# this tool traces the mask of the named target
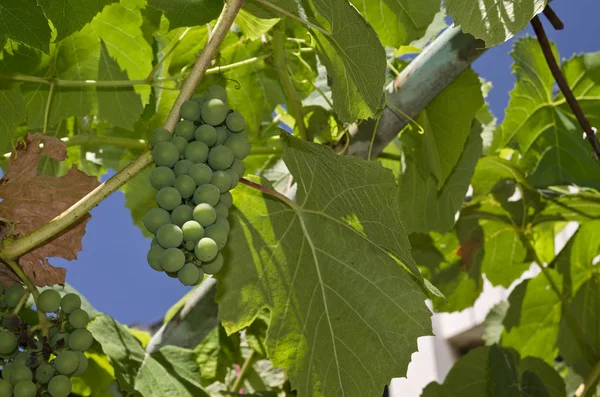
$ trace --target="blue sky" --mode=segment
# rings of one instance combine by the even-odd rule
[[[76,288],[99,310],[108,313],[123,323],[148,323],[160,319],[169,307],[189,290],[176,280],[154,271],[146,263],[146,254],[150,243],[133,224],[122,193],[116,192],[91,211],[92,217],[83,240],[83,250],[76,261],[69,262],[58,259],[50,260],[54,265],[67,267],[68,271],[67,279]],[[600,25],[598,21],[600,14],[600,0],[556,0],[551,4],[566,24],[564,31],[556,32],[544,21],[549,36],[556,43],[563,58],[568,58],[575,53],[600,51]],[[513,45],[512,40],[488,51],[472,66],[479,74],[493,83],[494,87],[488,99],[495,114],[501,118],[508,101],[508,94],[514,83],[511,68],[512,61],[508,53]],[[529,27],[524,33],[533,34]]]

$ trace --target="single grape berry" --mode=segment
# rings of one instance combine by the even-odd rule
[[[186,263],[178,272],[178,277],[181,283],[185,285],[189,286],[197,284],[200,278],[200,272],[198,268],[192,263]]]
[[[195,256],[202,262],[207,262],[213,260],[217,256],[218,252],[218,247],[216,242],[210,238],[204,236],[196,245],[194,252]]]
[[[147,261],[151,268],[158,271],[162,271],[162,267],[160,265],[160,258],[165,249],[159,245],[157,246],[151,247],[147,255]]]
[[[185,151],[185,149],[188,145],[188,141],[184,138],[180,136],[174,136],[171,141],[171,143],[175,145],[177,148],[179,152],[180,156],[180,158],[184,155]]]
[[[245,166],[243,162],[239,159],[235,158],[231,166],[231,168],[236,174],[240,176],[240,178],[244,176],[245,174]]]
[[[184,241],[187,242],[192,242],[194,243],[200,240],[204,235],[204,229],[201,224],[194,220],[189,220],[183,224],[182,228]],[[193,251],[194,246],[192,246]]]
[[[177,162],[174,167],[173,170],[175,177],[178,177],[182,175],[187,175],[190,168],[194,163],[189,160],[185,159],[182,159]],[[174,179],[173,182],[174,184]]]
[[[217,215],[222,217],[227,218],[229,214],[229,208],[226,204],[222,203],[220,203],[216,206],[214,207],[217,214]]]
[[[193,218],[193,208],[188,205],[184,204],[175,208],[172,212],[170,218],[170,222],[180,227],[186,222]]]
[[[72,389],[72,385],[68,377],[63,375],[57,375],[52,378],[48,384],[48,393],[53,397],[68,397]]]
[[[155,189],[159,190],[165,187],[169,187],[173,186],[176,178],[175,174],[171,168],[165,167],[155,167],[151,172],[149,178],[150,183]]]
[[[191,197],[193,195],[196,188],[196,184],[194,180],[191,176],[187,175],[181,175],[176,179],[174,187],[178,190],[182,198],[186,199]]]
[[[197,102],[198,103],[202,106],[205,101],[205,99],[204,97],[200,95],[197,95],[193,97],[192,100]]]
[[[210,183],[212,176],[212,169],[207,165],[203,163],[198,163],[191,165],[188,171],[188,175],[191,176],[197,186],[201,186],[201,185]]]
[[[228,191],[229,190],[231,186],[231,181],[232,183],[230,176],[224,171],[216,171],[213,173],[213,177],[211,181],[211,184],[215,186],[219,189],[220,193],[224,193]]]
[[[68,293],[63,296],[61,300],[61,309],[63,313],[69,314],[75,310],[81,308],[81,298],[77,294],[73,293]]]
[[[164,271],[173,272],[179,271],[185,263],[185,255],[183,251],[178,248],[170,248],[165,250],[161,256],[160,262],[161,266]]]
[[[25,293],[25,290],[21,284],[14,284],[6,289],[4,300],[6,304],[9,308],[15,308],[18,304]]]
[[[35,378],[38,383],[45,384],[49,382],[52,377],[53,377],[55,372],[53,367],[50,365],[46,363],[41,363],[37,368],[35,371]]]
[[[245,128],[245,120],[243,116],[239,113],[234,111],[227,115],[226,121],[226,125],[229,130],[235,133],[240,132]]]
[[[224,145],[232,150],[235,157],[242,160],[248,156],[251,148],[249,143],[246,137],[242,135],[231,135],[227,140]]]
[[[228,110],[228,108],[222,100],[214,98],[208,100],[203,104],[201,112],[201,116],[203,121],[208,124],[215,126],[222,124],[225,120]]]
[[[197,141],[193,141],[195,142],[190,142],[186,148],[185,153],[185,158],[195,163],[202,163],[206,162],[209,153],[209,149],[207,145],[203,142]]]
[[[229,222],[228,222],[226,217],[218,216],[217,215],[217,219],[215,223],[216,224],[223,226],[227,231],[229,234],[230,228]]]
[[[12,384],[8,381],[4,379],[0,379],[0,397],[12,397],[13,395],[13,388]]]
[[[229,136],[229,134],[226,128],[222,126],[220,126],[215,128],[217,132],[217,141],[214,145],[224,145]]]
[[[224,259],[221,253],[218,253],[216,257],[212,260],[204,263],[202,263],[201,268],[206,274],[215,274],[219,272],[222,268],[224,263]]]
[[[194,134],[196,127],[194,123],[190,121],[186,120],[183,120],[178,123],[175,128],[174,132],[175,136],[180,136],[186,139],[188,142],[193,140],[194,138]]]
[[[158,143],[163,142],[170,141],[172,136],[170,132],[164,128],[160,127],[162,128],[158,128],[153,131],[150,139],[150,143],[152,147],[156,146]]]
[[[73,331],[69,336],[68,341],[68,345],[72,350],[79,351],[86,351],[92,346],[93,342],[93,337],[90,331],[84,328],[80,328]]]
[[[14,390],[14,397],[36,397],[38,389],[34,383],[30,380],[26,380],[20,382],[15,385]]]
[[[18,366],[28,366],[29,359],[33,356],[31,356],[31,351],[20,351],[13,359],[13,363]]]
[[[56,370],[59,374],[67,375],[71,375],[77,368],[79,364],[79,357],[76,352],[67,350],[62,352],[58,355],[54,361],[54,365]]]
[[[88,364],[88,359],[82,352],[78,351],[76,353],[78,354],[79,358],[79,365],[78,367],[72,375],[73,376],[80,376],[87,370]]]
[[[228,174],[230,178],[231,182],[231,185],[230,190],[234,189],[237,185],[238,184],[241,177],[241,176],[236,173],[232,168],[230,168],[224,171],[224,172]]]
[[[217,243],[219,250],[221,250],[225,247],[228,237],[228,230],[224,227],[220,225],[212,224],[205,229],[205,237],[208,237],[212,239]]]
[[[181,195],[178,190],[172,187],[165,187],[158,191],[156,195],[156,199],[158,206],[168,211],[172,211],[173,210],[182,203],[182,199]]]
[[[154,148],[152,152],[154,162],[158,166],[173,167],[180,157],[180,154],[178,149],[173,143],[169,142],[159,142]]]
[[[151,233],[156,234],[157,230],[162,226],[171,222],[171,216],[167,210],[160,208],[153,208],[147,212],[143,219],[143,223],[147,230]]]
[[[196,206],[193,211],[193,219],[197,222],[204,227],[206,227],[212,224],[216,221],[217,213],[214,207],[209,204],[205,203],[201,203]]]
[[[209,147],[211,147],[215,145],[217,141],[217,132],[213,126],[206,124],[199,126],[195,131],[195,140],[203,142]]]
[[[223,193],[220,196],[220,203],[223,203],[229,207],[231,207],[233,203],[233,198],[231,192],[228,191]]]
[[[184,248],[190,252],[193,252],[195,245],[196,242],[192,241],[185,241],[183,244]]]
[[[15,365],[11,368],[10,375],[10,381],[15,387],[19,382],[24,381],[31,381],[33,378],[33,373],[29,368],[24,365]]]
[[[233,164],[234,158],[234,153],[231,148],[226,146],[220,145],[212,148],[208,156],[208,163],[213,170],[224,170],[228,168]]]
[[[219,188],[211,184],[206,184],[198,187],[194,193],[193,199],[196,204],[200,204],[204,203],[208,204],[212,206],[216,206],[220,199],[220,192]]]
[[[38,309],[42,311],[47,313],[54,312],[58,312],[59,308],[60,308],[61,298],[60,294],[55,290],[51,289],[48,289],[41,292],[38,298],[38,302],[37,303]]]
[[[206,99],[215,98],[222,100],[220,101],[227,102],[227,95],[226,90],[224,87],[217,85],[213,85],[207,89],[206,95]]]
[[[195,121],[200,118],[201,110],[201,106],[197,101],[189,100],[182,103],[180,110],[180,114],[182,118],[186,120]]]
[[[87,312],[81,309],[77,309],[75,310],[69,314],[68,319],[69,323],[72,327],[77,329],[80,328],[85,328],[87,325],[89,321],[89,316]]]
[[[171,248],[179,247],[183,241],[183,233],[180,228],[176,225],[172,224],[168,224],[162,226],[157,232],[156,236],[160,246],[166,249]]]

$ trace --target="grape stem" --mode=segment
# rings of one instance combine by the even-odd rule
[[[0,256],[6,260],[11,260],[18,257],[40,245],[69,228],[73,224],[82,219],[89,211],[122,186],[152,164],[152,155],[150,150],[146,151],[116,174],[83,197],[68,209],[48,223],[17,239],[4,241]],[[172,132],[179,119],[181,103],[191,98],[198,84],[205,74],[221,43],[227,34],[244,1],[245,0],[227,0],[216,23],[212,34],[183,85],[167,119],[163,127]],[[18,264],[14,264],[18,269]]]
[[[252,350],[249,355],[244,362],[241,369],[232,386],[230,389],[230,392],[237,392],[240,390],[243,381],[247,374],[248,370],[256,360],[256,355],[254,350]]]
[[[258,190],[266,194],[276,198],[282,201],[286,204],[292,209],[297,210],[297,206],[294,202],[284,195],[276,191],[259,184],[251,181],[244,178],[240,178],[240,183],[244,184],[250,187]]]
[[[13,313],[14,315],[18,315],[18,314],[28,299],[30,294],[29,291],[26,291],[26,292],[22,297],[16,307],[14,308]]]

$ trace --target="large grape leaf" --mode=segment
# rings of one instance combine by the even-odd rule
[[[525,28],[532,18],[545,8],[547,0],[500,0],[496,1],[480,0],[446,0],[445,4],[448,12],[452,17],[457,25],[460,25],[463,31],[485,41],[487,46],[492,46],[504,42]]]
[[[600,172],[600,163],[593,157],[589,143],[582,138],[581,127],[577,124],[562,95],[553,95],[554,81],[537,41],[532,38],[524,38],[517,42],[512,53],[515,62],[513,67],[517,81],[511,97],[504,121],[501,126],[504,144],[514,139],[525,158],[523,163],[532,174],[531,179],[536,186],[543,186],[563,184],[576,184],[583,186],[600,187],[600,183],[597,176]],[[563,69],[568,80],[580,102],[585,103],[585,109],[591,120],[600,120],[598,109],[598,93],[600,93],[600,52],[575,57],[564,63]]]
[[[2,88],[0,91],[0,109],[3,109],[0,113],[0,151],[5,154],[11,150],[11,145],[16,127],[20,124],[26,121],[25,105],[22,93],[17,88]]]
[[[174,29],[179,27],[203,25],[218,17],[224,4],[220,1],[208,0],[149,0],[149,5],[163,11],[170,23],[169,28]]]
[[[234,194],[235,209],[231,213],[232,229],[225,253],[226,267],[218,276],[219,317],[229,334],[248,326],[263,308],[271,310],[271,321],[267,337],[270,358],[275,366],[285,368],[299,396],[328,396],[355,397],[380,394],[391,378],[405,373],[411,354],[417,348],[416,339],[431,332],[430,313],[424,304],[425,295],[418,271],[410,254],[409,242],[402,226],[397,198],[397,189],[392,173],[376,163],[336,155],[331,149],[282,134],[283,158],[298,186],[295,205],[291,206],[248,187],[238,186]]]
[[[440,0],[399,0],[395,1],[387,0],[368,0],[364,1],[356,0],[351,1],[358,8],[375,30],[383,44],[397,48],[420,38],[424,36],[428,27],[433,20],[435,15],[440,9]]]
[[[0,4],[0,35],[4,35],[16,41],[22,42],[39,49],[48,52],[51,35],[51,31],[45,16],[42,10],[38,5],[35,0],[3,0]]]
[[[59,41],[73,33],[79,30],[85,25],[92,20],[95,15],[100,12],[107,5],[117,1],[115,0],[38,0],[38,4],[43,10],[46,15],[52,22],[57,31],[57,36],[55,40]]]
[[[557,259],[559,269],[565,276],[567,282],[565,287],[569,291],[577,291],[585,282],[594,277],[598,277],[600,270],[597,265],[597,259],[600,254],[600,220],[592,220],[594,221],[585,222],[580,225],[576,233],[562,251]]]

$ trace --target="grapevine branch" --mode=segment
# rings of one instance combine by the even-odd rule
[[[559,30],[563,30],[564,28],[564,24],[562,21],[551,7],[550,5],[547,5],[543,11],[543,13],[552,25],[554,29]]]
[[[531,23],[549,68],[559,88],[563,94],[567,103],[573,112],[584,131],[587,139],[592,147],[594,153],[597,159],[600,159],[600,143],[593,128],[584,113],[579,103],[573,93],[553,54],[552,48],[541,21],[537,15],[532,19]]]
[[[152,154],[148,149],[137,158],[108,180],[97,187],[57,217],[26,235],[14,240],[5,241],[0,254],[5,259],[14,259],[40,245],[68,228],[79,220],[107,197],[141,172],[152,163]],[[205,74],[221,43],[228,32],[244,0],[228,0],[225,5],[216,23],[212,34],[183,85],[167,119],[163,127],[172,132],[179,119],[181,104],[191,97],[196,87]]]

